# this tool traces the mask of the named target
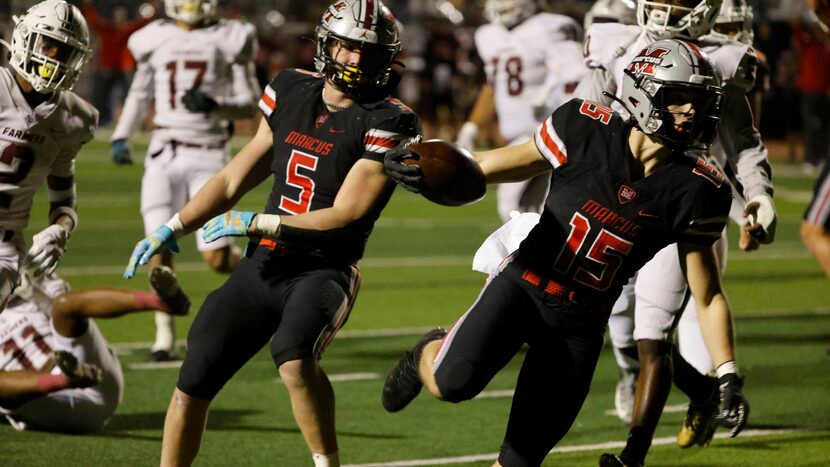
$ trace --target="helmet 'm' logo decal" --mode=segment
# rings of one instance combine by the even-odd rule
[[[635,74],[638,74],[654,76],[655,74],[654,66],[662,64],[664,56],[670,52],[670,50],[662,47],[657,47],[650,50],[643,49],[632,61],[628,68],[628,70]]]

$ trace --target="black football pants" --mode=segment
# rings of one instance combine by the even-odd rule
[[[454,326],[443,343],[436,360],[436,382],[445,400],[456,402],[473,398],[482,390],[497,372],[507,364],[524,343],[529,345],[518,379],[505,435],[498,459],[504,467],[537,466],[571,427],[586,397],[603,342],[607,314],[554,297],[521,279],[518,266],[511,264],[501,274],[490,281],[472,307]]]

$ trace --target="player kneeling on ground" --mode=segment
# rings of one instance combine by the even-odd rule
[[[496,465],[513,466],[540,465],[553,446],[567,433],[585,400],[597,362],[612,305],[629,278],[658,251],[670,243],[679,242],[681,264],[699,308],[701,324],[715,363],[723,369],[721,422],[738,431],[745,425],[748,409],[736,371],[730,308],[721,287],[712,244],[719,238],[731,205],[730,189],[722,174],[703,161],[684,155],[685,149],[708,147],[716,132],[722,92],[720,81],[708,58],[693,44],[678,40],[663,40],[641,50],[626,69],[621,102],[633,117],[626,121],[610,109],[591,101],[571,100],[540,125],[533,140],[522,145],[474,154],[489,183],[520,180],[552,169],[550,190],[540,221],[482,291],[478,299],[448,332],[432,330],[401,358],[385,381],[381,403],[390,412],[402,410],[419,392],[423,384],[440,400],[458,402],[474,398],[525,343],[529,346],[518,380],[506,432]],[[385,164],[392,177],[415,192],[422,187],[418,166],[401,163],[412,155],[406,150],[388,153]],[[663,52],[654,60],[656,47]]]
[[[106,426],[122,399],[124,381],[120,363],[92,318],[112,318],[136,311],[154,309],[181,316],[188,312],[190,303],[170,269],[160,267],[150,279],[156,293],[114,289],[92,289],[70,292],[68,284],[53,274],[29,281],[24,275],[24,284],[16,290],[7,308],[0,316],[0,346],[7,350],[0,355],[0,412],[17,429],[34,429],[68,432],[86,432],[99,430]]]

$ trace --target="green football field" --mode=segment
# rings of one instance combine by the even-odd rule
[[[423,394],[401,413],[388,415],[379,404],[383,377],[402,353],[429,327],[450,325],[474,301],[485,277],[469,269],[473,253],[484,238],[499,225],[492,193],[479,203],[463,208],[444,208],[399,189],[378,223],[361,266],[363,286],[349,321],[322,360],[335,388],[341,461],[349,466],[490,465],[498,452],[522,353],[495,378],[480,398],[457,405],[441,403]],[[647,463],[651,466],[830,466],[830,359],[825,352],[830,342],[830,284],[797,236],[801,215],[810,197],[812,181],[789,165],[774,166],[780,221],[776,243],[751,254],[731,249],[725,284],[735,313],[740,367],[746,378],[745,393],[751,404],[750,425],[738,439],[719,436],[710,447],[679,450],[673,440],[686,409],[679,391],[672,392]],[[146,360],[153,333],[152,313],[140,313],[98,324],[121,357],[126,383],[124,402],[106,431],[92,435],[62,435],[34,432],[16,432],[7,425],[0,426],[0,466],[146,466],[158,464],[164,414],[177,377],[177,368],[148,368]],[[77,161],[80,224],[59,271],[76,289],[99,286],[146,288],[143,272],[129,282],[120,277],[134,243],[144,236],[138,208],[141,164],[121,168],[110,163],[107,143],[97,140],[86,147]],[[310,466],[312,462],[290,412],[288,398],[267,352],[261,352],[228,384],[213,403],[197,466]],[[544,465],[593,466],[602,452],[620,450],[628,430],[611,412],[617,373],[610,348],[603,352],[587,402],[570,432],[548,457]],[[180,280],[194,302],[193,316],[207,293],[224,280],[200,264],[193,239],[186,239],[177,258]],[[270,183],[246,196],[239,208],[261,211]],[[45,196],[38,197],[28,236],[46,224]],[[183,343],[191,316],[177,321],[177,332]],[[137,160],[143,158],[142,146],[133,149]]]

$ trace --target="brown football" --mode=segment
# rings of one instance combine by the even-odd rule
[[[452,143],[436,139],[413,144],[407,147],[417,157],[404,160],[408,165],[417,164],[421,169],[426,187],[422,193],[424,197],[438,204],[449,206],[460,206],[472,203],[479,200],[485,195],[486,189],[485,177],[480,167],[470,152]]]

